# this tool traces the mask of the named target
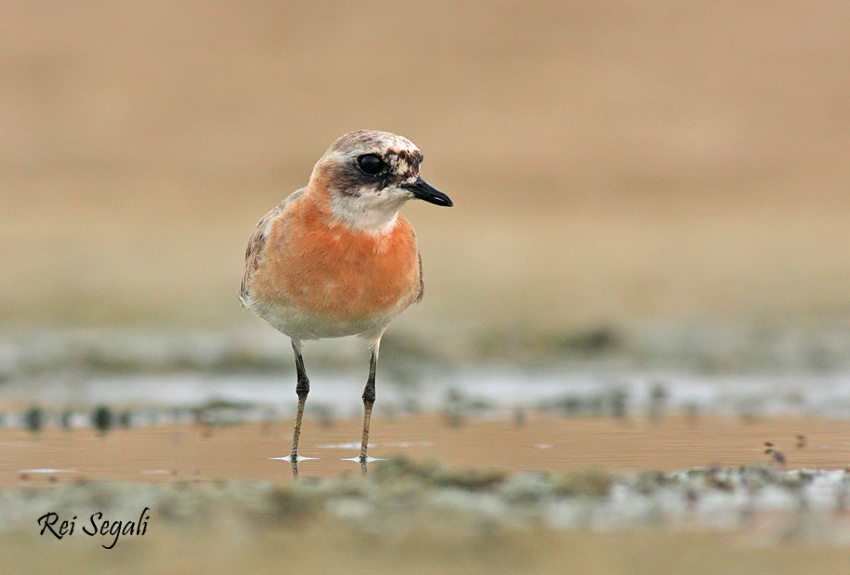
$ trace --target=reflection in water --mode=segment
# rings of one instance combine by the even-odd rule
[[[347,442],[349,443],[329,444],[321,444],[316,447],[322,449],[360,449],[360,442]]]
[[[309,460],[317,460],[320,458],[314,458],[297,455],[294,458],[291,454],[284,457],[268,458],[271,460],[279,460],[286,461],[290,462],[292,471],[293,478],[298,478],[298,463],[302,461]]]
[[[372,447],[391,448],[402,448],[417,447],[421,446],[426,447],[433,445],[433,442],[429,441],[399,441],[395,442],[385,442],[372,444]],[[358,449],[361,444],[354,442],[349,443],[329,444],[321,444],[316,447],[320,449]],[[376,460],[370,457],[369,456],[369,461]],[[347,460],[354,460],[352,459],[344,459]]]
[[[291,467],[293,478],[298,478],[299,474],[299,463],[308,460],[318,461],[322,458],[314,457],[306,457],[299,455],[294,458],[291,456],[268,458],[271,460],[288,461],[291,465]],[[361,472],[364,476],[368,474],[368,464],[370,463],[388,460],[385,458],[375,458],[367,455],[365,458],[359,455],[351,458],[344,458],[339,461],[349,461],[359,463],[361,467]]]
[[[377,461],[385,461],[385,459],[378,458],[374,458],[370,456],[366,455],[362,455],[352,458],[345,458],[341,461],[349,461],[356,462],[360,463],[361,469],[361,474],[365,476],[369,473],[367,467],[369,463]]]
[[[653,424],[646,414],[623,421],[614,417],[574,415],[530,410],[525,425],[517,428],[509,411],[500,419],[471,418],[462,430],[446,427],[438,415],[432,413],[381,421],[377,449],[365,463],[371,476],[386,462],[369,463],[379,458],[403,457],[412,461],[440,463],[462,469],[500,469],[510,472],[557,472],[575,468],[672,470],[695,467],[774,463],[764,451],[764,441],[769,441],[786,456],[788,468],[844,468],[847,464],[850,421],[827,418],[704,416],[694,419],[679,415],[666,416],[661,424]],[[103,438],[93,430],[66,431],[49,426],[39,437],[38,445],[28,448],[0,447],[0,484],[18,484],[21,469],[77,469],[79,477],[102,480],[202,482],[224,480],[268,480],[285,484],[300,474],[299,480],[339,479],[360,474],[350,461],[360,463],[357,450],[340,451],[329,447],[348,442],[359,431],[360,421],[356,416],[339,422],[333,430],[317,429],[293,466],[290,456],[279,456],[282,436],[290,430],[289,422],[278,423],[268,432],[259,424],[222,426],[209,436],[193,425],[120,429]],[[12,443],[27,436],[24,430],[6,429],[0,433],[0,440]],[[45,477],[30,471],[29,478]]]

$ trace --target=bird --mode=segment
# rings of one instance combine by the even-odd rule
[[[364,408],[359,461],[365,473],[370,423],[375,397],[375,381],[381,338],[393,319],[414,303],[422,300],[424,289],[421,258],[412,224],[398,211],[410,200],[422,200],[438,206],[453,207],[452,200],[419,176],[423,154],[410,140],[387,131],[355,130],[335,140],[314,166],[306,186],[291,194],[259,220],[248,241],[239,295],[242,305],[290,338],[295,360],[297,409],[290,456],[281,459],[290,460],[296,477],[302,417],[310,386],[302,355],[302,340],[358,336],[367,342],[370,353],[369,373],[362,397]]]

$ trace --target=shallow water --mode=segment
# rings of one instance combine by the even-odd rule
[[[850,419],[850,331],[839,325],[813,328],[658,328],[637,332],[614,347],[597,350],[563,348],[565,340],[509,350],[495,358],[484,353],[462,352],[464,345],[456,339],[436,338],[440,345],[389,336],[378,368],[376,415],[378,419],[432,411],[442,412],[448,420],[467,417],[521,420],[530,409],[568,416],[662,417],[668,414],[744,416],[814,415]],[[292,417],[296,409],[295,375],[284,337],[260,326],[255,330],[241,328],[223,332],[120,329],[18,331],[0,334],[0,428],[59,426],[74,429],[91,425],[95,406],[106,406],[120,423],[135,427],[200,421],[207,423],[272,422]],[[351,338],[310,343],[304,351],[312,384],[306,414],[328,425],[338,419],[356,419],[362,415],[361,395],[369,362],[361,342]],[[467,348],[483,345],[470,334]],[[42,409],[40,413],[25,413],[34,406]],[[428,438],[402,438],[419,442]]]
[[[821,415],[840,418],[850,417],[850,372],[801,375],[706,375],[665,371],[646,372],[526,370],[473,366],[420,374],[415,381],[401,383],[390,374],[378,376],[376,411],[386,414],[439,410],[461,414],[474,413],[481,417],[505,417],[508,412],[520,417],[523,409],[540,409],[583,415],[635,416],[650,413],[683,413],[758,416],[781,415]],[[23,378],[3,384],[0,399],[13,413],[36,404],[55,414],[62,410],[72,410],[71,426],[85,425],[89,419],[84,414],[98,404],[132,411],[135,425],[189,422],[193,417],[187,410],[205,408],[207,416],[228,421],[253,421],[291,417],[297,404],[293,373],[234,374],[184,373],[66,376],[41,378],[36,384]],[[308,414],[326,419],[354,416],[362,412],[360,372],[315,370],[307,405]],[[4,424],[13,426],[21,421],[10,416]]]
[[[378,460],[402,456],[417,461],[436,461],[461,469],[497,469],[510,473],[551,472],[579,469],[674,471],[699,467],[724,467],[767,463],[778,468],[844,469],[850,460],[850,420],[791,416],[752,418],[713,416],[669,416],[657,421],[648,417],[622,419],[600,416],[567,416],[532,410],[520,421],[506,413],[501,417],[464,416],[458,419],[436,411],[417,415],[373,416],[368,455]],[[157,482],[177,479],[198,482],[239,479],[289,481],[292,477],[289,459],[293,421],[225,425],[197,424],[174,424],[114,430],[104,436],[89,428],[66,431],[52,426],[35,435],[21,429],[0,430],[0,484],[39,483],[82,479]],[[360,449],[361,417],[334,420],[330,425],[313,417],[305,417],[301,434],[299,471],[302,478],[333,478],[342,475],[359,475],[361,469],[356,459]],[[58,470],[51,473],[29,470]]]

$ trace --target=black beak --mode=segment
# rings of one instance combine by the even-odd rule
[[[445,194],[439,191],[420,177],[418,177],[416,181],[412,183],[401,185],[402,188],[409,190],[413,193],[414,197],[436,205],[449,207],[453,206],[452,200]]]

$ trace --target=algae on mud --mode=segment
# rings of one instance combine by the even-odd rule
[[[365,573],[461,573],[470,571],[555,573],[582,569],[603,574],[678,572],[686,575],[712,572],[791,573],[843,573],[850,556],[850,519],[845,508],[850,476],[847,472],[782,471],[766,466],[696,469],[666,474],[616,473],[510,474],[453,469],[396,458],[376,466],[370,476],[278,484],[268,481],[173,482],[152,484],[75,481],[47,486],[27,485],[0,489],[0,549],[7,567],[18,572],[111,572],[130,562],[164,573],[224,573],[285,568],[305,573],[337,572],[352,568]],[[96,509],[115,517],[129,516],[148,505],[151,509],[145,535],[119,540],[112,550],[102,549],[98,538],[39,536],[36,518],[47,509],[82,517]]]

